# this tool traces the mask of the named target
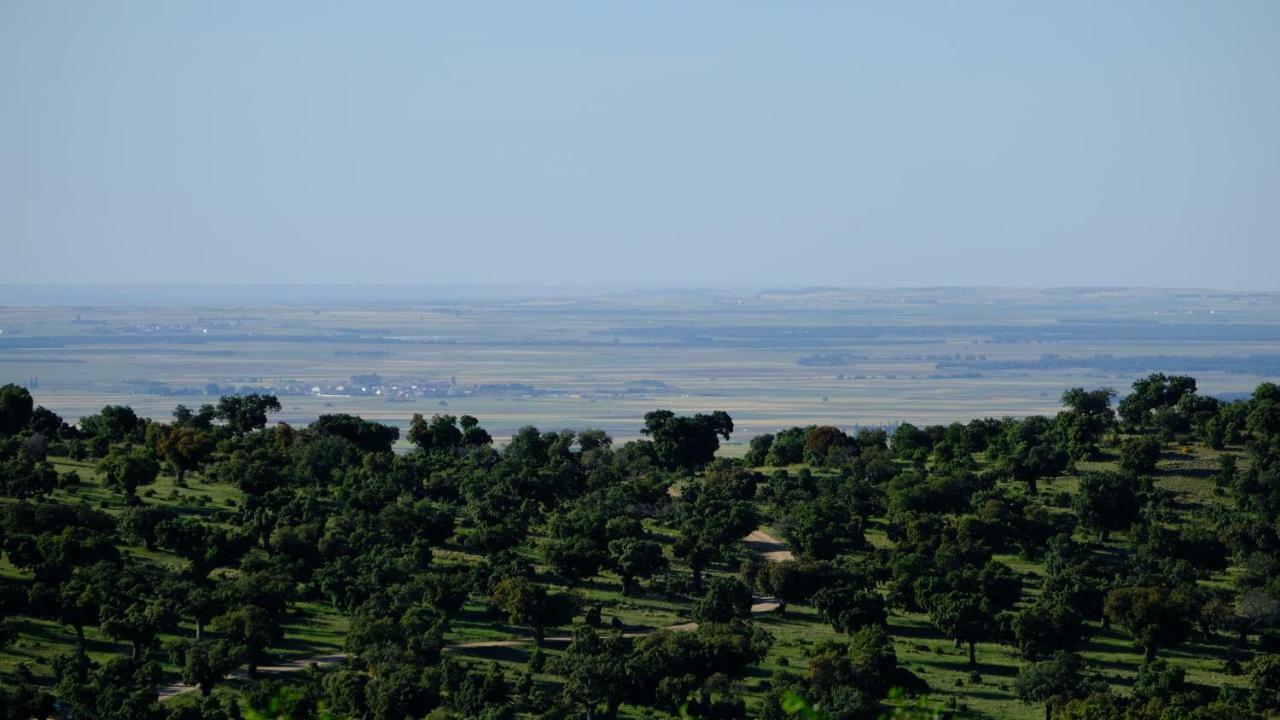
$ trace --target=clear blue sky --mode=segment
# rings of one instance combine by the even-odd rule
[[[0,283],[415,283],[701,285],[1148,285],[1280,290],[1280,1],[1257,1],[828,3],[676,2],[344,3],[6,0],[0,8]]]

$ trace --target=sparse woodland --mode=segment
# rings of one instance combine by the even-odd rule
[[[0,718],[220,720],[234,718],[787,718],[956,717],[1161,720],[1273,718],[1280,700],[1280,387],[1263,383],[1249,399],[1224,402],[1197,393],[1193,377],[1156,375],[1139,380],[1119,398],[1111,388],[1067,390],[1057,415],[849,431],[827,426],[792,428],[752,438],[744,457],[720,457],[735,424],[724,411],[685,416],[658,409],[644,417],[643,439],[618,445],[601,431],[521,430],[500,449],[474,416],[416,416],[407,432],[345,414],[324,415],[304,428],[271,421],[281,404],[270,395],[227,396],[157,423],[116,405],[70,426],[17,385],[0,389]]]

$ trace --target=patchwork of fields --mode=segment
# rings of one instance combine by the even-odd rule
[[[634,437],[644,413],[658,406],[680,411],[724,409],[736,419],[735,443],[782,426],[816,424],[848,426],[942,423],[969,418],[1053,412],[1062,389],[1076,385],[1124,387],[1147,372],[1187,372],[1198,377],[1202,393],[1239,394],[1280,373],[1280,296],[1199,291],[939,289],[935,290],[685,291],[451,291],[439,289],[306,290],[140,291],[95,294],[95,307],[77,305],[79,295],[29,297],[10,287],[0,299],[0,381],[33,386],[46,406],[71,419],[92,413],[109,403],[128,403],[144,415],[164,420],[177,402],[195,406],[231,389],[272,392],[282,397],[284,421],[304,424],[322,413],[349,412],[405,428],[414,413],[446,412],[479,416],[500,440],[526,423],[545,428],[600,427],[621,440]]]

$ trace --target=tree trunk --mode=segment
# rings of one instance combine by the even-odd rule
[[[620,700],[613,699],[608,702],[606,713],[607,720],[616,720],[619,710],[621,702]]]
[[[1104,543],[1108,540],[1109,536],[1109,530],[1105,528],[1101,528],[1098,533],[1098,539],[1100,543]]]
[[[1045,720],[1052,720],[1052,707],[1051,702],[1046,702],[1045,707]]]
[[[969,651],[969,665],[976,665],[976,643],[973,641],[969,641],[968,645]]]
[[[83,655],[86,651],[86,639],[83,624],[76,623],[74,626],[77,638],[77,645],[79,654]]]
[[[783,600],[779,599],[777,611],[780,617],[786,617],[787,602]]]
[[[199,688],[201,695],[207,697],[211,695],[212,687],[211,683],[204,682],[199,684]]]
[[[184,484],[185,470],[183,467],[179,466],[176,469],[175,485],[181,487],[185,486]]]
[[[247,664],[247,677],[251,679],[257,679],[257,670],[258,664],[256,660],[250,659]]]
[[[204,621],[198,617],[195,620],[196,627],[195,632],[195,638],[198,643],[204,640]]]
[[[959,649],[962,648],[962,642],[960,638],[957,637],[953,639],[954,641],[954,645],[955,649]]]
[[[1149,645],[1144,648],[1144,661],[1149,662],[1156,660],[1156,653],[1157,649],[1155,645]]]
[[[131,645],[131,660],[137,660],[140,653],[140,648],[138,642],[132,640]]]
[[[534,637],[534,641],[535,647],[542,647],[545,639],[545,628],[541,625],[533,625]]]
[[[1038,486],[1036,478],[1032,477],[1027,480],[1027,491],[1029,495],[1038,495]]]
[[[692,573],[692,586],[695,591],[700,591],[702,588],[702,568],[700,564],[691,565]]]

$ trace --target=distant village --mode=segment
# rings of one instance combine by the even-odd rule
[[[409,402],[426,399],[444,399],[479,396],[500,396],[529,398],[541,396],[578,398],[585,396],[578,391],[559,388],[539,388],[529,384],[512,382],[504,383],[461,384],[454,375],[447,380],[387,380],[376,374],[353,375],[349,381],[320,384],[289,380],[267,382],[254,378],[243,384],[227,384],[211,383],[201,386],[174,386],[152,380],[124,380],[132,393],[175,397],[238,395],[267,393],[282,397],[382,397],[388,402]],[[593,393],[594,396],[609,397],[643,396],[653,394],[681,394],[681,389],[653,379],[628,382],[617,390]]]
[[[454,376],[447,380],[414,380],[388,381],[376,374],[354,375],[350,380],[333,383],[318,383],[287,380],[267,382],[252,378],[245,384],[220,384],[215,382],[200,386],[173,386],[158,381],[129,379],[124,381],[134,393],[168,396],[216,396],[258,393],[267,393],[282,397],[312,396],[317,397],[382,397],[392,402],[437,398],[464,397],[480,395],[539,394],[543,392],[527,384],[513,383],[461,385]]]

